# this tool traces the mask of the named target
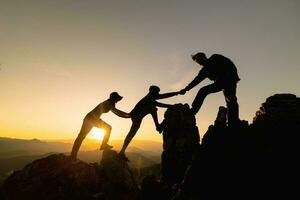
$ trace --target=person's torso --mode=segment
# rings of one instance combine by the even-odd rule
[[[149,114],[155,110],[156,110],[156,102],[154,97],[150,95],[147,95],[144,97],[138,102],[130,113],[132,117],[141,117],[141,118]]]
[[[238,82],[240,79],[238,75],[236,67],[233,62],[229,59],[221,55],[215,54],[208,59],[208,63],[204,66],[206,70],[208,78],[214,81],[231,82]]]
[[[110,111],[114,106],[114,104],[108,100],[105,101],[96,106],[93,110],[88,113],[89,115],[93,115],[93,116],[98,118],[104,113],[106,113]]]

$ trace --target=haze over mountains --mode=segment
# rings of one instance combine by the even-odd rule
[[[24,166],[37,159],[45,157],[48,155],[58,153],[63,153],[67,155],[69,154],[73,144],[72,140],[47,141],[43,141],[36,139],[29,140],[21,139],[8,138],[0,137],[0,179],[3,179],[16,170],[22,169]],[[131,161],[130,163],[130,167],[141,168],[149,166],[160,163],[160,157],[162,149],[162,144],[158,142],[138,140],[139,141],[133,141],[128,150],[128,155]],[[78,156],[80,160],[90,163],[99,162],[102,156],[102,151],[98,150],[101,141],[92,140],[87,138],[84,142],[81,148]],[[121,140],[114,140],[109,143],[113,145],[115,150],[120,149],[123,141]]]

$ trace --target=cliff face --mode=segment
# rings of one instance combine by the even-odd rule
[[[216,120],[215,124],[210,126],[202,141],[201,147],[198,152],[196,158],[188,170],[184,179],[174,199],[178,200],[185,199],[196,199],[200,198],[204,199],[216,197],[222,193],[222,197],[239,198],[241,193],[253,198],[262,197],[273,197],[284,194],[289,195],[296,193],[294,182],[299,169],[298,159],[300,150],[297,140],[300,128],[300,99],[294,95],[288,94],[277,94],[266,99],[266,101],[256,113],[253,123],[249,125],[246,121],[242,121],[239,126],[229,128],[223,123],[217,123],[221,120]],[[220,112],[217,116],[223,116]]]
[[[175,184],[180,182],[183,178],[187,168],[191,163],[196,154],[199,147],[200,138],[199,135],[198,128],[196,125],[196,121],[195,116],[191,113],[188,105],[177,104],[169,108],[166,112],[164,116],[163,141],[163,149],[161,166],[162,170],[161,179],[162,183],[167,187],[171,187]]]
[[[105,150],[103,156],[101,165],[95,164],[88,164],[82,161],[70,162],[69,157],[61,154],[52,155],[42,159],[37,160],[28,165],[22,170],[16,172],[7,179],[4,185],[4,195],[7,200],[19,200],[42,199],[46,200],[85,199],[107,199],[111,200],[118,199],[135,199],[138,191],[137,184],[134,177],[127,164],[116,157],[117,153],[111,150]]]
[[[263,103],[260,108],[256,113],[256,115],[253,120],[252,128],[254,133],[256,137],[257,145],[259,145],[260,150],[270,155],[274,154],[279,155],[286,157],[292,156],[299,151],[299,146],[297,138],[300,130],[300,98],[298,98],[292,94],[276,94],[266,99],[266,102]]]

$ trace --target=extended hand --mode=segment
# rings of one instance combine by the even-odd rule
[[[185,91],[187,90],[183,89],[179,91],[179,94],[183,95],[187,92]]]

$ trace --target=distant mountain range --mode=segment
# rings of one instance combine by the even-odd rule
[[[49,141],[43,141],[36,139],[29,140],[9,138],[0,137],[0,177],[5,177],[11,173],[16,170],[22,169],[26,165],[37,159],[45,157],[51,154],[62,153],[68,155],[70,152],[73,144],[73,140]],[[162,148],[162,144],[158,142],[141,140],[137,140],[132,142],[129,147],[127,153],[130,160],[129,166],[136,168],[142,168],[150,166],[155,164],[160,163],[160,159]],[[99,162],[102,156],[102,152],[98,149],[101,142],[93,140],[86,139],[83,144],[78,155],[79,159],[89,163]],[[124,141],[118,140],[114,140],[109,143],[114,146],[114,149],[119,150],[123,142]]]

